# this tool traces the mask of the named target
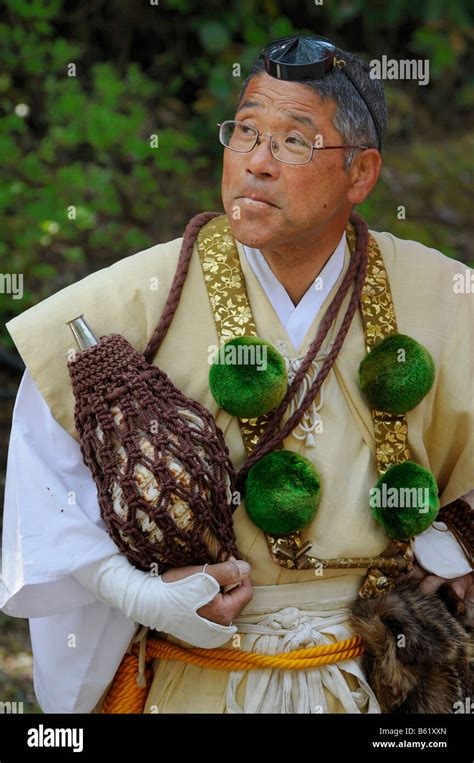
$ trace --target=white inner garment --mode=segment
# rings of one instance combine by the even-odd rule
[[[343,233],[338,245],[320,272],[296,306],[283,286],[271,269],[260,250],[241,245],[246,257],[255,275],[259,281],[295,348],[300,349],[303,341],[313,321],[338,279],[343,268],[347,234]],[[320,426],[322,432],[322,421],[320,412],[324,404],[322,388],[293,431],[293,436],[299,440],[305,440],[306,447],[316,446],[315,436]],[[289,408],[289,418],[299,408],[316,377],[332,345],[328,345],[317,354],[307,371]],[[304,354],[291,354],[284,342],[277,342],[277,348],[285,360],[290,385],[304,358]]]
[[[286,290],[271,269],[260,250],[241,245],[250,265],[266,294],[293,344],[294,348],[299,349],[307,332],[323,303],[335,284],[343,268],[346,242],[345,232],[336,248],[314,281],[307,290],[297,305],[295,306]]]

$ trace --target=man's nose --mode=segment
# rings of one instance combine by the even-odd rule
[[[247,160],[247,171],[255,175],[265,175],[275,177],[279,175],[279,163],[271,153],[269,137],[260,136],[259,141],[249,153],[245,155]]]

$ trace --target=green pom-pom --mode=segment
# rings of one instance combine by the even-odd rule
[[[373,515],[385,529],[389,537],[403,540],[407,540],[424,531],[435,521],[439,508],[438,488],[435,478],[431,472],[418,464],[411,461],[407,461],[393,466],[383,475],[379,479],[375,487],[371,491],[370,504]]]
[[[411,410],[416,407],[430,390],[434,381],[435,373],[434,361],[429,351],[412,338],[401,334],[395,333],[388,336],[375,346],[359,365],[359,384],[370,405],[374,409],[398,415]]]
[[[255,463],[249,471],[244,487],[244,496],[247,513],[256,526],[265,532],[274,535],[285,535],[306,527],[312,520],[316,512],[320,497],[320,479],[311,462],[303,456],[287,450],[278,450],[268,454]]]
[[[288,378],[284,359],[272,344],[260,338],[251,336],[244,336],[229,339],[219,350],[210,369],[209,380],[210,391],[219,406],[231,414],[243,418],[252,418],[260,416],[275,408],[285,396],[288,386]]]

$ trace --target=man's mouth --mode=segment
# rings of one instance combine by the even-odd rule
[[[265,209],[277,206],[264,197],[252,194],[249,194],[236,197],[239,201],[249,208],[258,209]]]

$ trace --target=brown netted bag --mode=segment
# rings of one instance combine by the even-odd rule
[[[173,567],[225,561],[232,555],[238,557],[232,521],[232,503],[236,476],[222,432],[207,409],[178,390],[164,372],[150,363],[171,322],[188,267],[195,236],[202,224],[217,213],[204,213],[193,218],[186,230],[175,280],[159,323],[143,355],[136,351],[124,337],[118,334],[101,336],[97,344],[79,351],[67,364],[75,398],[74,416],[84,460],[96,482],[101,515],[111,537],[130,562],[140,569],[160,574]]]

